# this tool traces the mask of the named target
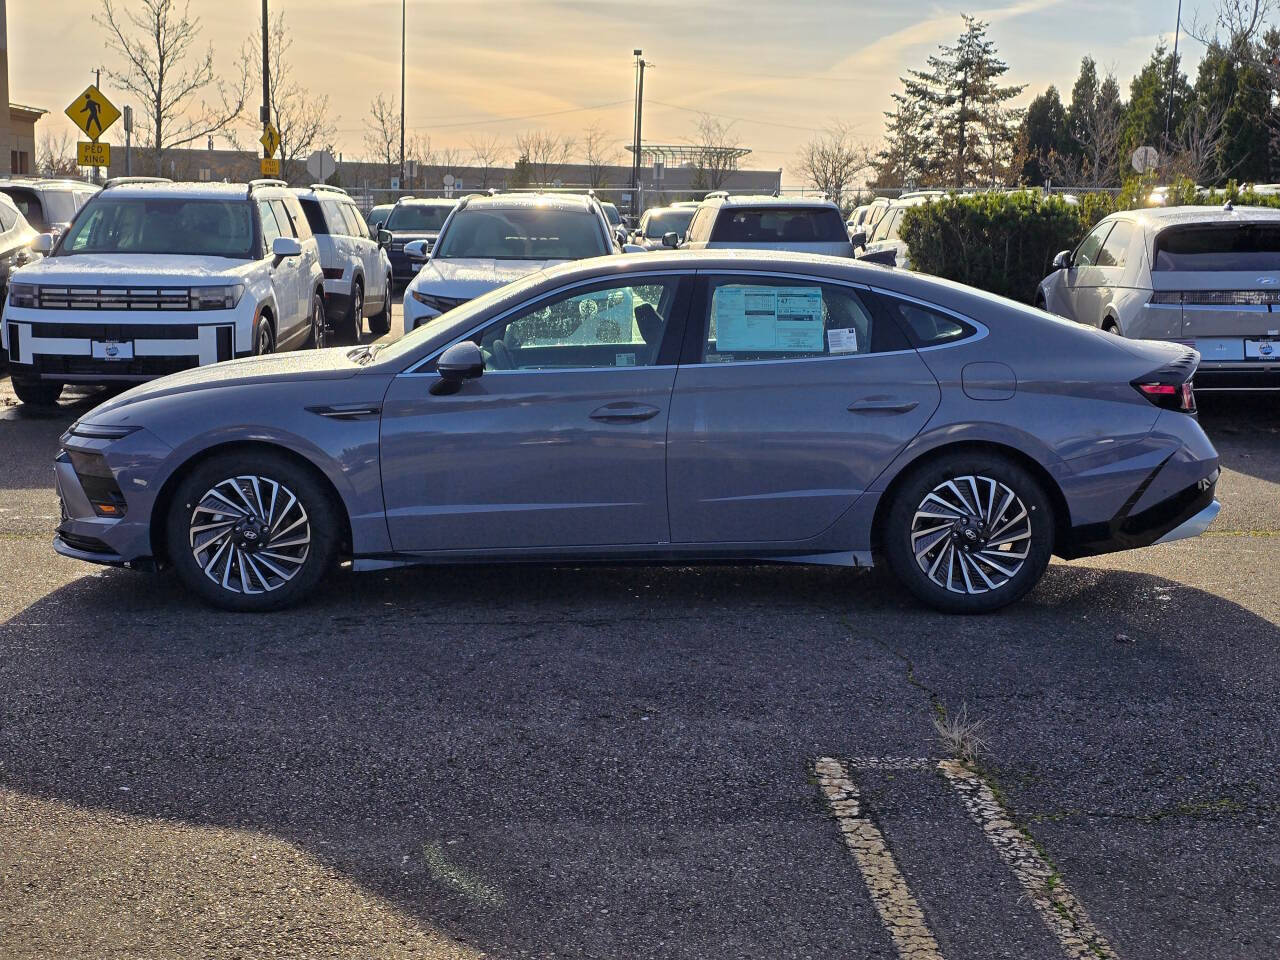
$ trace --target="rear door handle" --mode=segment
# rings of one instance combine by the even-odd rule
[[[615,402],[599,407],[590,414],[590,418],[599,421],[609,423],[619,423],[640,422],[650,419],[659,413],[660,409],[650,405],[632,402]]]
[[[851,412],[866,413],[905,413],[914,410],[918,405],[918,401],[892,398],[882,398],[878,399],[866,399],[855,401],[846,408]]]

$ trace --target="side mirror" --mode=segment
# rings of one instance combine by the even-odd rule
[[[377,243],[381,246],[388,246],[392,241],[392,235],[390,231],[380,226],[378,227],[376,235]]]
[[[679,247],[680,243],[680,235],[674,231],[663,234],[662,241],[663,246],[674,249]]]
[[[646,248],[641,245],[633,243],[625,243],[622,247],[623,253],[629,254],[646,252]]]
[[[1056,270],[1070,269],[1073,264],[1072,252],[1069,250],[1063,250],[1056,254],[1052,262],[1052,267]]]
[[[470,340],[465,340],[454,344],[443,352],[437,362],[437,372],[443,381],[459,384],[463,381],[480,377],[484,370],[484,358],[480,347]]]
[[[48,233],[41,233],[34,238],[29,245],[31,250],[36,253],[45,254],[50,253],[53,245],[54,239],[52,235]]]
[[[854,248],[865,248],[868,239],[865,230],[858,230],[850,234],[850,242]]]
[[[302,251],[301,245],[295,237],[276,237],[272,243],[272,254],[278,261],[285,258],[296,257],[301,255]]]
[[[415,240],[405,244],[404,249],[404,253],[411,261],[424,262],[428,259],[430,246],[427,240]]]

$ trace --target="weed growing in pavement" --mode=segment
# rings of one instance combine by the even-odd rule
[[[980,755],[988,749],[989,741],[981,735],[986,725],[986,720],[969,720],[967,713],[967,708],[964,704],[954,716],[944,709],[939,709],[933,721],[934,728],[945,749],[953,755],[971,764],[975,764]]]

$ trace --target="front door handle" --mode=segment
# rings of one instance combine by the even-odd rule
[[[893,398],[869,398],[852,402],[847,408],[850,412],[867,413],[905,413],[914,410],[918,405],[918,401]]]
[[[640,422],[650,419],[659,413],[660,409],[650,405],[632,402],[615,402],[599,407],[590,414],[590,418],[599,421],[609,423],[619,423]]]

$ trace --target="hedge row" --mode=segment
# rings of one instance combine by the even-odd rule
[[[950,279],[1017,300],[1031,302],[1039,282],[1050,272],[1053,258],[1060,250],[1073,248],[1100,219],[1118,210],[1139,208],[1150,195],[1151,183],[1135,179],[1120,194],[1090,193],[1080,195],[1076,204],[1070,204],[1058,195],[1045,196],[1033,191],[949,196],[906,210],[899,233],[909,249],[912,265],[918,271]],[[1232,183],[1222,190],[1200,191],[1187,181],[1170,186],[1165,204],[1220,206],[1229,199],[1235,204],[1280,207],[1280,196],[1241,191]]]

